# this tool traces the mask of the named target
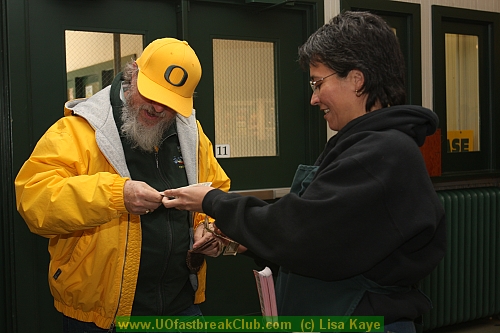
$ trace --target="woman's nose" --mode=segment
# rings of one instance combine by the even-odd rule
[[[313,93],[311,97],[310,104],[314,106],[314,105],[318,105],[320,102],[317,94]]]

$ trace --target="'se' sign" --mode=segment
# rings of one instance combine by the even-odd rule
[[[183,86],[187,80],[188,76],[188,74],[186,70],[184,68],[177,65],[170,65],[166,70],[164,76],[167,82],[176,87]],[[173,70],[175,69],[177,68],[183,71],[183,76],[179,82],[175,83],[170,80],[170,77]]]

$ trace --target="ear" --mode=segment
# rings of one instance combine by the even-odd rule
[[[350,74],[352,75],[352,81],[354,84],[355,90],[356,92],[361,91],[362,91],[364,84],[364,76],[363,72],[357,69],[353,69]]]

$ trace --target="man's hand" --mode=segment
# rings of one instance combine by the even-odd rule
[[[217,257],[221,253],[223,245],[216,239],[213,234],[204,230],[203,223],[195,229],[194,235],[194,239],[193,250],[197,252],[202,253],[208,256]],[[207,246],[204,245],[211,242],[211,244]],[[215,241],[211,240],[215,238]]]
[[[223,234],[221,230],[217,228],[217,227],[214,222],[213,227],[214,232],[217,236],[217,234],[225,238],[227,238],[228,237],[224,234]],[[245,246],[244,246],[240,244],[239,245],[237,251],[238,253],[242,253],[248,250],[247,249]],[[222,242],[224,246],[228,245],[229,242],[226,240],[222,240]]]
[[[141,181],[127,180],[124,186],[124,203],[126,208],[128,212],[133,214],[140,215],[146,214],[152,212],[159,207],[162,202],[163,197],[162,194],[150,186],[146,183]]]

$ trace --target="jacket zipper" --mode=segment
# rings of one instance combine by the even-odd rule
[[[121,278],[120,282],[119,295],[118,301],[114,317],[110,327],[108,331],[108,333],[112,333],[114,329],[117,315],[122,294],[123,283],[124,277],[124,273],[126,261],[126,256],[128,248],[128,243],[130,224],[130,214],[128,214],[127,227],[126,237],[125,242],[124,256],[122,270]]]
[[[167,268],[172,248],[172,231],[169,224],[170,220],[169,218],[169,214],[167,211],[167,226],[170,231],[170,237],[168,237],[168,251],[165,263],[165,266],[161,276],[160,281],[161,282]],[[155,148],[155,158],[157,170],[161,180],[166,184],[167,189],[171,188],[171,187],[167,180],[163,176],[160,169],[159,162],[159,146],[168,138],[174,134],[171,134],[163,139],[160,144],[160,145]],[[163,301],[161,284],[160,282],[158,289],[160,308],[160,314],[163,313]]]
[[[167,212],[167,224],[170,231],[170,235],[168,236],[167,234],[168,242],[168,251],[167,256],[165,259],[165,265],[160,278],[160,282],[158,287],[159,305],[160,303],[159,309],[159,313],[162,314],[163,312],[163,294],[162,289],[161,282],[166,272],[168,265],[170,256],[172,249],[172,231],[169,224],[170,221],[168,215],[169,215]]]

